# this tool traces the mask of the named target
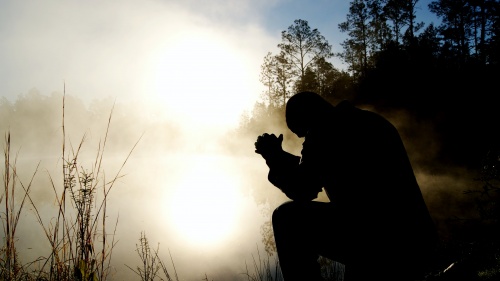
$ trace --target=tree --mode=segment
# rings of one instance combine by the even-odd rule
[[[294,92],[307,91],[311,91],[316,92],[319,94],[320,87],[318,79],[319,78],[317,74],[314,69],[310,66],[306,68],[304,76],[301,80],[297,80],[294,86]]]
[[[307,68],[320,59],[327,59],[333,56],[331,49],[331,46],[325,38],[320,33],[317,29],[311,29],[307,21],[299,19],[294,21],[293,25],[289,26],[287,30],[283,31],[281,35],[282,42],[277,46],[280,50],[280,57],[284,59],[290,66],[293,73],[297,76],[296,87],[298,91],[304,90],[304,83]]]
[[[500,55],[500,37],[499,39],[500,33],[500,1],[496,0],[497,1],[489,1],[489,10],[488,14],[491,25],[489,29],[489,38],[485,38],[485,45],[481,47],[484,51],[485,63],[492,65],[499,65]]]
[[[370,17],[371,17],[370,26],[371,37],[374,37],[371,41],[371,49],[374,51],[379,51],[383,50],[392,39],[391,28],[387,22],[388,17],[385,11],[386,6],[383,4],[387,5],[387,0],[368,0],[367,5]]]
[[[283,54],[275,55],[270,52],[264,57],[264,62],[261,66],[260,80],[266,88],[263,99],[267,104],[275,106],[284,106],[284,105],[291,94],[291,85],[293,77],[293,72],[290,65],[282,55]]]
[[[438,58],[439,56],[440,43],[438,35],[438,30],[432,23],[426,27],[417,37],[419,45],[421,52],[426,52],[433,58]]]
[[[369,59],[370,53],[369,49],[370,41],[370,22],[369,24],[370,17],[368,7],[365,0],[355,0],[350,3],[349,13],[346,21],[339,24],[339,28],[341,32],[345,32],[348,34],[349,38],[342,42],[341,44],[344,49],[344,53],[338,55],[349,65],[348,68],[354,77],[365,76],[369,66]]]
[[[330,45],[317,29],[311,29],[307,21],[298,19],[286,30],[281,32],[282,42],[277,46],[280,50],[279,55],[274,55],[270,52],[264,57],[264,61],[261,67],[260,80],[266,88],[264,92],[263,98],[266,103],[277,107],[284,106],[289,97],[293,96],[293,92],[298,92],[307,90],[311,91],[322,92],[325,84],[326,74],[325,66],[329,67],[328,71],[335,70],[331,64],[325,60],[333,56]]]
[[[274,92],[275,84],[275,65],[274,58],[271,52],[268,52],[266,56],[264,57],[264,61],[262,65],[261,64],[260,81],[266,88],[266,90],[264,90],[264,94],[263,99],[266,102],[271,103],[273,99],[272,98]]]
[[[277,101],[277,106],[285,106],[287,100],[292,94],[290,88],[290,84],[292,83],[294,72],[293,67],[290,63],[286,58],[283,53],[278,54],[280,55],[275,56],[276,82],[276,86],[277,84],[276,90],[275,97]]]
[[[332,64],[324,59],[319,59],[312,67],[314,74],[315,72],[316,83],[316,87],[315,91],[320,95],[324,96],[328,95],[331,91],[331,86],[338,77],[336,74],[340,72],[334,68]]]
[[[388,19],[392,22],[392,34],[394,38],[394,42],[395,42],[399,45],[401,40],[402,34],[402,29],[405,23],[406,16],[403,11],[405,3],[403,1],[393,0],[389,0],[384,7],[384,13]]]
[[[420,0],[407,0],[403,1],[403,13],[404,17],[403,18],[405,22],[408,27],[406,31],[406,37],[410,40],[410,44],[414,43],[415,33],[419,30],[424,26],[424,22],[416,23],[415,21],[416,17],[415,13],[415,9],[416,5],[419,1]]]
[[[473,11],[467,0],[440,0],[429,3],[429,10],[442,19],[442,23],[439,28],[440,28],[446,44],[450,46],[450,50],[454,53],[461,64],[463,64],[469,56],[470,52],[470,42],[472,27],[472,13]]]

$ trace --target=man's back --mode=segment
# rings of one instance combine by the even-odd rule
[[[321,162],[324,167],[323,184],[326,192],[340,217],[336,216],[332,224],[344,226],[351,240],[353,257],[357,264],[365,262],[374,265],[379,264],[382,252],[388,260],[381,262],[400,267],[419,264],[435,243],[437,236],[432,219],[428,211],[402,141],[395,127],[381,116],[369,111],[365,111],[354,107],[346,101],[337,106],[331,120],[325,120],[305,137],[302,154],[306,161],[314,159]]]

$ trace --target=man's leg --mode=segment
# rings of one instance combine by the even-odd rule
[[[316,281],[317,280],[322,280],[321,275],[320,266],[317,261],[319,257],[324,251],[329,252],[335,251],[335,249],[325,249],[325,247],[331,248],[331,241],[338,241],[336,236],[331,228],[331,224],[334,219],[331,204],[320,202],[298,202],[292,201],[283,204],[274,211],[272,219],[274,233],[280,265],[283,275],[285,281],[306,280]],[[339,252],[343,251],[339,248]]]

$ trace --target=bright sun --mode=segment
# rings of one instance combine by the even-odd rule
[[[253,105],[257,91],[254,86],[258,80],[255,76],[247,57],[231,42],[221,36],[206,30],[201,33],[199,30],[178,35],[159,50],[153,61],[153,83],[151,90],[156,93],[158,105],[165,109],[161,112],[170,121],[195,134],[186,144],[194,143],[204,148],[219,129],[225,130],[237,125],[243,112]],[[218,245],[231,237],[235,232],[243,200],[235,174],[229,172],[233,167],[220,157],[201,154],[192,154],[178,181],[168,193],[164,210],[164,216],[172,227],[187,243],[205,247]]]
[[[216,245],[222,242],[234,232],[237,224],[237,219],[242,199],[241,195],[238,190],[237,181],[227,172],[228,170],[217,156],[198,155],[191,158],[191,163],[193,163],[181,177],[180,181],[174,188],[173,194],[169,195],[168,202],[165,211],[170,223],[171,223],[178,234],[190,244],[194,245],[207,247]]]
[[[155,72],[155,91],[160,99],[172,116],[179,118],[184,122],[190,122],[195,125],[200,126],[215,125],[220,126],[235,125],[243,111],[251,104],[256,92],[253,88],[256,78],[252,75],[255,71],[251,70],[245,56],[228,42],[219,36],[207,33],[191,33],[184,36],[180,36],[165,48],[155,62],[157,66]]]

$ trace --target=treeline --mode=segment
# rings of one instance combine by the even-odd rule
[[[116,102],[110,97],[92,101],[88,106],[80,98],[55,92],[45,96],[36,89],[32,89],[25,94],[19,95],[16,100],[12,101],[4,97],[0,97],[0,133],[5,134],[10,132],[15,146],[19,146],[24,157],[32,157],[37,160],[41,157],[59,157],[62,143],[63,127],[69,146],[76,148],[82,139],[97,149],[103,134],[107,132],[108,121],[111,122],[108,134],[108,141],[107,154],[123,155],[123,151],[128,151],[137,140],[141,137],[141,145],[135,153],[136,156],[154,149],[156,153],[167,151],[174,151],[184,148],[185,138],[179,125],[167,120],[159,120],[151,117],[156,111],[147,111],[137,103]]]
[[[269,52],[264,58],[261,70],[261,81],[265,87],[261,102],[257,104],[251,118],[244,120],[243,127],[256,133],[270,116],[280,115],[287,100],[295,93],[307,90],[317,92],[335,104],[342,100],[347,99],[360,106],[367,106],[383,113],[396,110],[408,112],[416,122],[431,124],[442,147],[437,155],[442,163],[477,166],[482,158],[488,151],[498,149],[500,134],[498,127],[500,119],[497,100],[499,71],[500,0],[440,0],[431,2],[426,8],[440,19],[439,25],[421,22],[416,15],[419,0],[352,0],[346,20],[338,25],[339,30],[347,35],[347,39],[340,43],[343,49],[341,53],[332,53],[332,47],[319,30],[311,28],[306,20],[299,19],[282,32],[277,55]],[[340,58],[348,67],[344,70],[338,70],[329,60],[333,57]]]

